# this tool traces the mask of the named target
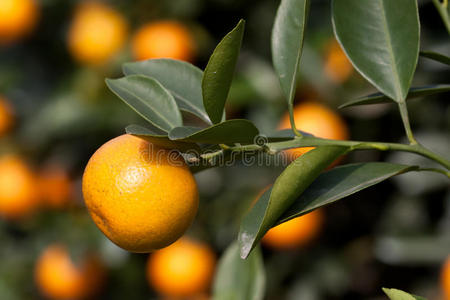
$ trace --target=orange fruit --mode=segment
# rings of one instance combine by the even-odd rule
[[[444,298],[442,299],[449,300],[450,300],[450,255],[449,255],[443,265],[441,275],[441,284],[444,295]]]
[[[328,139],[343,140],[348,139],[349,136],[348,129],[343,119],[335,112],[326,106],[316,102],[305,102],[294,106],[294,118],[297,129],[312,134],[317,137]],[[285,152],[288,156],[289,160],[294,160],[303,154],[312,149],[312,147],[305,147],[299,148],[285,150]],[[291,128],[288,112],[286,113],[281,120],[278,129],[287,129]]]
[[[13,110],[10,104],[7,100],[0,96],[0,136],[4,135],[10,130],[14,123],[14,115]]]
[[[262,240],[262,243],[267,246],[274,249],[290,249],[300,247],[305,245],[317,236],[322,227],[324,219],[324,214],[322,210],[318,209],[296,218],[290,220],[270,229],[265,235]]]
[[[13,155],[7,155],[0,158],[0,216],[10,219],[15,219],[23,217],[31,213],[37,208],[38,200],[38,196],[35,176],[33,172],[25,162],[20,157]]]
[[[329,44],[326,51],[325,64],[324,68],[325,74],[330,80],[338,84],[345,82],[352,74],[354,69],[352,65],[336,40],[333,39]]]
[[[75,264],[71,258],[67,249],[64,245],[54,244],[45,249],[38,259],[35,268],[35,282],[42,294],[51,299],[82,299],[93,295],[99,291],[104,281],[104,268],[97,256],[91,255],[84,256],[81,264]]]
[[[38,178],[40,194],[43,204],[51,208],[62,208],[68,205],[72,194],[72,183],[70,177],[64,169],[60,167],[50,167],[52,168],[47,168],[41,171]]]
[[[122,15],[107,5],[100,2],[89,1],[87,2],[82,2],[75,11],[75,14],[69,29],[68,38],[68,47],[73,57],[80,62],[89,65],[99,65],[104,64],[120,51],[124,44],[127,36],[127,24]]]
[[[30,32],[35,26],[38,18],[39,12],[37,4],[35,0],[0,0],[0,43],[7,43],[15,41]]]
[[[103,233],[112,241],[122,248],[134,252],[148,252],[168,246],[182,236],[194,219],[198,208],[198,189],[194,178],[183,158],[178,152],[161,148],[144,139],[126,134],[109,141],[99,148],[90,159],[84,172],[82,186],[85,203],[94,221]]]
[[[149,23],[142,26],[135,34],[132,39],[132,51],[136,60],[142,60],[158,58],[169,58],[187,61],[192,61],[195,50],[195,44],[194,40],[186,26],[175,21],[169,20],[165,21],[158,21]]]
[[[191,297],[205,293],[209,288],[214,271],[216,260],[214,253],[208,245],[203,243],[197,242],[185,237],[183,237],[170,246],[154,253],[150,255],[147,265],[147,277],[150,284],[159,294],[169,297]]]

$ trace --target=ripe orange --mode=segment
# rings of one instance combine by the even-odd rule
[[[14,117],[13,110],[10,104],[7,100],[0,96],[0,136],[4,135],[10,130],[14,123]]]
[[[166,21],[160,21],[149,23],[141,27],[136,33],[132,39],[132,50],[136,60],[142,60],[158,58],[169,58],[187,61],[192,61],[195,50],[195,44],[190,32],[184,25],[175,21],[168,20]]]
[[[82,2],[76,10],[75,14],[69,29],[68,38],[68,46],[71,53],[75,59],[82,63],[90,65],[100,65],[105,63],[118,53],[123,46],[127,35],[127,25],[125,19],[116,11],[110,7],[100,2]]]
[[[307,214],[290,220],[270,229],[265,235],[262,240],[262,243],[267,246],[276,249],[290,249],[303,246],[305,245],[318,235],[319,232],[323,225],[324,215],[322,210],[318,209]]]
[[[148,252],[168,246],[175,241],[185,232],[192,222],[198,209],[198,192],[195,180],[182,156],[177,152],[161,148],[139,137],[126,134],[109,141],[99,148],[90,159],[84,172],[82,185],[85,202],[94,221],[103,233],[112,241],[122,248],[134,252]]]
[[[150,255],[147,265],[147,277],[150,284],[159,294],[170,297],[189,297],[201,294],[207,291],[210,285],[214,270],[216,259],[214,253],[208,245],[183,237],[172,245],[156,252]]]
[[[441,286],[444,294],[444,298],[442,299],[450,300],[450,255],[449,255],[446,260],[443,266],[441,274]]]
[[[62,208],[68,205],[72,194],[72,183],[68,174],[63,168],[59,167],[52,167],[44,169],[40,172],[38,181],[41,199],[44,205],[54,209]]]
[[[346,81],[352,74],[354,69],[352,65],[336,40],[333,39],[329,44],[326,51],[325,66],[325,74],[329,79],[337,84],[340,84]]]
[[[35,281],[40,291],[47,297],[51,299],[81,299],[96,294],[103,284],[105,275],[103,266],[98,258],[93,255],[85,256],[80,265],[75,264],[71,258],[66,247],[59,244],[53,244],[46,248],[40,256],[35,266]]]
[[[30,32],[34,28],[37,21],[39,12],[37,4],[35,0],[0,0],[0,43],[7,43],[15,41]]]
[[[31,213],[37,208],[38,200],[38,196],[35,176],[33,172],[25,162],[20,157],[12,155],[7,155],[0,158],[0,216],[10,219],[15,219],[23,217]]]
[[[329,139],[343,140],[348,139],[349,136],[348,129],[343,119],[336,113],[329,108],[317,102],[305,102],[295,106],[294,111],[294,117],[296,126],[299,130],[310,133],[317,137]],[[312,149],[311,147],[304,147],[302,148],[289,149],[284,152],[289,156],[289,160],[294,160],[301,155]],[[286,113],[281,120],[279,125],[279,129],[287,129],[291,128],[288,112]]]

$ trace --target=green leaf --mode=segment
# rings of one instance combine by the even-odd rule
[[[241,223],[239,235],[239,241],[241,252],[241,257],[246,258],[257,243],[285,211],[319,175],[321,171],[331,164],[334,160],[347,152],[348,147],[330,146],[321,146],[309,151],[298,158],[287,167],[274,183],[273,187],[264,193],[245,217]]]
[[[117,79],[106,79],[107,86],[120,98],[146,120],[156,127],[167,132],[173,128],[182,125],[182,119],[181,114],[173,97],[159,82],[154,79],[140,75],[132,75]]]
[[[127,134],[131,134],[142,138],[159,147],[166,149],[174,149],[178,150],[182,152],[193,151],[200,153],[200,148],[197,144],[193,143],[178,141],[173,141],[169,139],[167,135],[163,135],[155,132],[150,129],[143,127],[139,125],[133,125],[126,126],[125,130]]]
[[[361,74],[381,92],[397,102],[403,102],[407,95],[417,63],[419,51],[419,22],[417,0],[352,0],[342,1],[332,0],[333,27],[336,36],[354,66]]]
[[[414,295],[412,295],[401,290],[390,288],[382,288],[382,289],[389,298],[389,299],[394,300],[426,300],[426,298]]]
[[[289,104],[293,103],[298,80],[298,73],[303,46],[304,36],[309,7],[309,0],[282,0],[280,4],[276,15],[272,33],[272,58],[275,70],[279,78],[282,89],[286,96]]]
[[[437,84],[439,85],[434,85],[418,87],[414,87],[409,90],[406,100],[433,95],[434,94],[446,92],[450,91],[450,84]],[[352,100],[343,104],[338,107],[343,108],[352,106],[363,105],[375,104],[382,103],[389,103],[393,101],[390,98],[381,93],[375,93],[367,96]]]
[[[381,162],[372,162],[368,163],[358,163],[345,165],[334,168],[318,176],[316,180],[311,184],[279,219],[278,224],[279,224],[312,211],[322,206],[327,205],[369,187],[379,183],[387,179],[400,174],[417,169],[417,167]]]
[[[240,20],[236,27],[224,37],[220,43],[218,44],[209,60],[203,75],[202,85],[203,103],[206,111],[214,124],[221,122],[225,104],[230,88],[242,41],[244,30],[245,22],[244,20]]]
[[[420,51],[420,56],[428,58],[438,62],[440,62],[447,65],[450,65],[450,57],[447,56],[440,53],[435,52],[431,51]]]
[[[258,129],[250,121],[242,119],[233,119],[212,126],[207,128],[189,127],[190,126],[181,127],[177,127],[171,130],[168,137],[172,140],[179,140],[198,143],[214,144],[231,143],[253,143],[254,139],[259,133]]]
[[[246,260],[242,260],[239,255],[239,245],[235,242],[230,245],[223,255],[218,264],[218,268],[213,287],[213,300],[262,300],[264,296],[265,284],[265,273],[261,251],[258,247]]]
[[[201,85],[203,73],[199,68],[187,62],[170,59],[153,59],[144,61],[123,64],[123,72],[127,75],[143,75],[154,78],[160,82],[164,87],[172,93],[180,109],[191,113],[197,116],[206,122],[211,123],[203,105],[202,92]]]

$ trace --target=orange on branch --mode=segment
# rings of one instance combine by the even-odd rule
[[[120,247],[133,252],[148,252],[168,246],[182,236],[194,219],[198,208],[198,189],[194,178],[183,158],[178,152],[161,148],[139,137],[126,134],[109,141],[99,148],[90,159],[84,172],[82,186],[86,205],[95,223],[106,236]]]

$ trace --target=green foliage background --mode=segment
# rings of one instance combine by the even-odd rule
[[[77,187],[77,206],[67,211],[41,211],[23,222],[16,223],[0,220],[0,294],[2,299],[41,299],[33,280],[33,264],[39,253],[47,245],[56,241],[67,242],[75,259],[87,249],[98,249],[108,269],[108,282],[101,299],[156,299],[157,295],[147,284],[145,278],[146,255],[129,254],[116,247],[100,234],[88,216],[82,202],[80,180],[85,164],[94,151],[107,140],[123,133],[128,124],[146,124],[143,120],[106,88],[104,77],[121,77],[121,64],[131,60],[128,46],[109,66],[98,69],[84,67],[73,61],[65,46],[66,33],[76,1],[41,0],[42,16],[37,29],[27,38],[13,45],[0,47],[0,92],[12,102],[18,118],[17,126],[11,134],[0,141],[0,152],[18,151],[37,167],[51,161],[59,161],[69,169]],[[278,252],[262,247],[265,266],[267,299],[379,299],[383,297],[381,286],[400,288],[434,300],[439,294],[439,274],[441,266],[450,249],[450,192],[447,180],[438,174],[416,173],[401,176],[360,192],[326,208],[326,222],[320,236],[313,243],[295,251]],[[241,19],[246,19],[246,29],[233,83],[226,106],[228,118],[248,118],[263,132],[270,132],[276,127],[287,106],[271,63],[270,36],[278,1],[195,0],[151,1],[143,0],[127,1],[108,1],[123,12],[133,28],[147,21],[174,17],[187,23],[196,35],[199,51],[194,63],[203,70],[216,44]],[[235,240],[242,217],[259,191],[276,179],[283,168],[264,166],[248,167],[238,163],[232,167],[207,170],[196,175],[201,195],[201,205],[198,216],[189,234],[210,243],[219,256]],[[333,83],[325,76],[323,67],[326,46],[332,37],[330,1],[312,1],[295,103],[311,99],[320,101],[334,108],[349,101],[377,91],[355,72],[343,85]],[[418,140],[432,149],[448,156],[450,145],[450,111],[446,93],[408,101],[411,124]],[[391,105],[382,104],[344,109],[340,112],[350,126],[352,140],[379,140],[398,143],[405,138],[397,109]],[[431,1],[419,1],[421,28],[421,49],[438,51],[449,56],[450,42],[447,33]],[[447,66],[420,57],[413,86],[421,86],[431,83],[447,83],[450,73]],[[422,158],[407,153],[352,152],[345,158],[346,162],[384,161],[409,164],[423,164]]]

